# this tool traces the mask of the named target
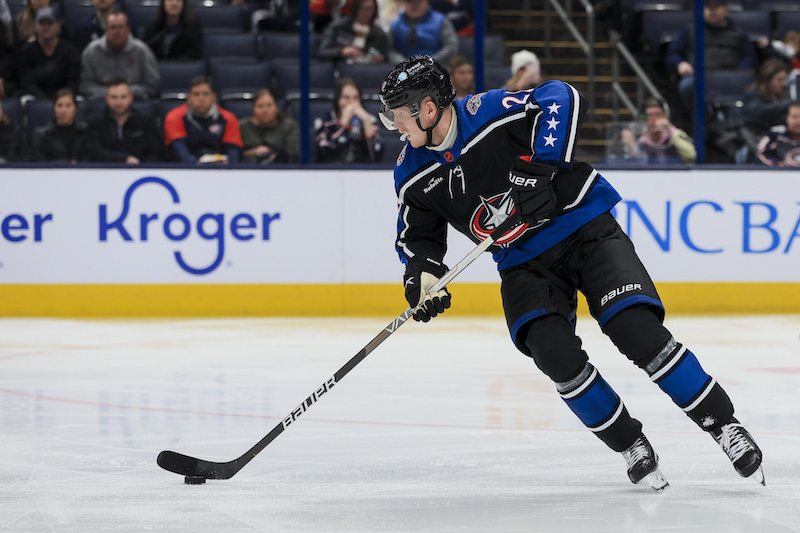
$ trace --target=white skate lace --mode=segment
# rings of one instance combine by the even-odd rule
[[[637,439],[634,444],[623,453],[626,459],[628,468],[630,468],[636,464],[641,460],[648,457],[648,451],[642,439]]]
[[[744,432],[737,430],[744,427],[740,424],[729,424],[721,427],[721,433],[717,440],[720,445],[729,457],[732,462],[736,461],[753,448],[749,440]]]

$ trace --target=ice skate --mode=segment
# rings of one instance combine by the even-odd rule
[[[765,480],[762,468],[762,453],[750,434],[736,419],[732,418],[729,423],[716,430],[710,431],[713,437],[728,456],[739,475],[746,478],[753,477],[760,485],[765,485]]]
[[[627,474],[632,483],[637,484],[646,479],[648,483],[655,491],[660,492],[668,488],[669,484],[658,468],[658,457],[646,437],[642,434],[634,443],[631,447],[622,452],[628,467]]]

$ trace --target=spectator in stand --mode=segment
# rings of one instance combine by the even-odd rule
[[[728,0],[704,0],[704,30],[705,70],[756,69],[757,59],[754,46],[750,41],[746,33],[728,17],[729,9]],[[678,77],[677,88],[682,105],[686,111],[692,110],[694,105],[694,48],[694,31],[691,26],[683,29],[676,39],[670,44],[665,63]]]
[[[31,95],[38,99],[54,99],[58,90],[66,87],[77,93],[79,83],[80,67],[80,53],[68,40],[59,38],[62,23],[57,20],[53,8],[48,6],[40,9],[37,13],[35,23],[37,40],[24,44],[19,53],[20,93]]]
[[[465,56],[458,55],[452,58],[448,66],[448,71],[450,75],[452,83],[456,91],[455,99],[462,99],[469,95],[474,94],[475,88],[475,82],[474,67]]]
[[[694,163],[696,159],[696,150],[692,139],[682,130],[676,127],[670,122],[666,109],[660,100],[653,98],[645,101],[646,130],[637,140],[629,128],[622,129],[621,140],[625,148],[626,158],[642,159],[651,162],[667,163],[672,162]]]
[[[276,163],[295,163],[300,161],[300,131],[297,122],[280,111],[272,92],[267,89],[262,89],[256,93],[253,103],[253,116],[239,120],[239,127],[241,132],[243,147],[242,162],[263,164]]]
[[[505,84],[503,88],[510,91],[516,91],[532,89],[541,84],[541,69],[540,62],[535,53],[527,50],[521,50],[511,55],[511,70],[512,76]]]
[[[392,47],[388,36],[378,24],[378,7],[377,0],[353,0],[351,14],[332,22],[327,28],[321,39],[317,55],[321,59],[339,60],[351,63],[368,63],[385,62]]]
[[[234,114],[216,105],[217,94],[213,91],[211,79],[202,75],[192,79],[186,103],[170,111],[164,120],[165,143],[171,153],[173,160],[191,164],[215,163],[238,164],[242,149],[242,139],[237,119]]]
[[[474,16],[474,0],[430,0],[431,8],[439,12],[444,14],[453,25],[458,35],[463,36],[469,36],[474,35],[474,26],[473,22]]]
[[[777,57],[783,59],[789,63],[792,70],[800,69],[800,32],[794,31],[788,31],[785,35],[783,41],[777,40],[770,40],[765,37],[758,40],[758,46],[761,50],[763,55],[770,57]]]
[[[88,161],[90,157],[88,130],[86,123],[76,118],[77,110],[77,104],[74,91],[65,87],[57,92],[54,103],[54,120],[49,124],[36,129],[34,133],[31,154],[34,161],[54,161],[74,163],[81,161]]]
[[[158,95],[160,76],[156,59],[149,47],[142,41],[132,36],[127,15],[121,12],[114,12],[109,15],[105,36],[91,42],[82,53],[81,62],[80,91],[88,98],[99,99],[105,97],[106,91],[111,81],[120,78],[125,79],[130,86],[136,98],[141,100],[154,98]]]
[[[800,100],[794,100],[789,104],[784,126],[775,127],[764,136],[759,143],[756,153],[757,160],[769,166],[780,167],[800,167]]]
[[[311,21],[313,26],[313,30],[317,33],[323,33],[331,22],[351,14],[351,5],[354,0],[311,0],[309,8]]]
[[[332,110],[316,119],[314,124],[317,146],[317,162],[326,163],[360,163],[379,162],[383,154],[383,148],[375,117],[365,110],[363,106],[361,89],[354,80],[347,78],[340,78],[336,83]]]
[[[50,0],[27,0],[26,8],[18,13],[15,19],[15,32],[17,45],[20,45],[37,40],[36,38],[34,26],[36,15],[39,9],[51,5]]]
[[[5,163],[15,161],[21,161],[25,159],[23,137],[22,128],[13,122],[8,116],[3,113],[2,104],[0,100],[0,163]]]
[[[453,56],[457,54],[458,48],[458,38],[452,23],[442,14],[430,8],[429,0],[403,0],[404,11],[391,23],[391,36],[393,40],[394,50],[390,58],[393,62],[399,62],[408,57],[418,54],[426,54],[430,55],[441,64],[446,65]]]
[[[300,16],[299,2],[296,0],[258,0],[249,5],[250,16],[252,28],[254,32],[299,32]],[[248,5],[242,0],[233,0],[232,4],[236,5],[241,2],[246,6]]]
[[[0,20],[0,99],[15,95],[17,88],[18,66],[18,56],[13,46],[14,41],[13,36],[12,26]]]
[[[203,26],[198,16],[189,9],[185,0],[161,0],[158,12],[154,18],[148,23],[143,39],[153,52],[157,60],[189,61],[203,59]]]
[[[105,34],[108,21],[108,17],[112,12],[114,5],[114,0],[91,0],[96,11],[79,22],[71,32],[71,42],[82,52],[91,41],[101,37]]]
[[[107,90],[105,99],[106,105],[100,115],[95,117],[89,121],[89,133],[92,159],[96,161],[134,164],[163,161],[163,142],[157,126],[153,118],[145,116],[132,106],[134,99],[132,91],[124,79],[112,80]]]
[[[0,28],[2,28],[2,35],[0,35],[0,45],[5,45],[10,47],[14,47],[13,31],[14,23],[11,11],[6,0],[0,0]]]
[[[771,128],[784,122],[790,101],[786,84],[789,68],[785,61],[775,58],[768,58],[759,68],[754,86],[747,91],[744,96],[742,112],[748,145],[754,150],[756,144],[763,134]]]

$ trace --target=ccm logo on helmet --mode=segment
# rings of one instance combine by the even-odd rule
[[[518,187],[526,187],[535,188],[538,179],[534,178],[527,178],[520,176],[516,175],[512,172],[509,172],[509,181],[514,185]]]

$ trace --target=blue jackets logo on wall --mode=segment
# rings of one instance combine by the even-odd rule
[[[180,251],[175,251],[174,256],[179,266],[185,271],[195,275],[203,275],[213,272],[221,263],[224,257],[226,232],[225,217],[224,213],[205,213],[199,216],[195,224],[186,215],[179,213],[172,213],[165,217],[159,226],[167,239],[178,242],[183,241],[189,237],[194,227],[199,237],[205,240],[217,242],[217,254],[213,262],[206,267],[193,267],[185,261]],[[170,195],[174,204],[180,204],[180,198],[175,188],[166,180],[158,177],[150,176],[135,181],[127,190],[124,197],[122,212],[115,220],[109,221],[108,213],[106,204],[99,204],[99,240],[106,243],[110,232],[117,231],[124,241],[135,241],[144,242],[148,241],[149,234],[162,215],[158,213],[141,213],[138,217],[138,236],[132,228],[137,227],[137,222],[131,222],[127,228],[125,224],[129,214],[130,204],[134,191],[141,186],[150,183],[157,184],[165,188]],[[248,241],[254,239],[258,230],[257,217],[247,213],[238,213],[232,218],[228,227],[230,236],[238,241]],[[270,238],[270,224],[275,220],[280,219],[280,213],[264,213],[260,215],[261,221],[260,239],[267,242]]]

